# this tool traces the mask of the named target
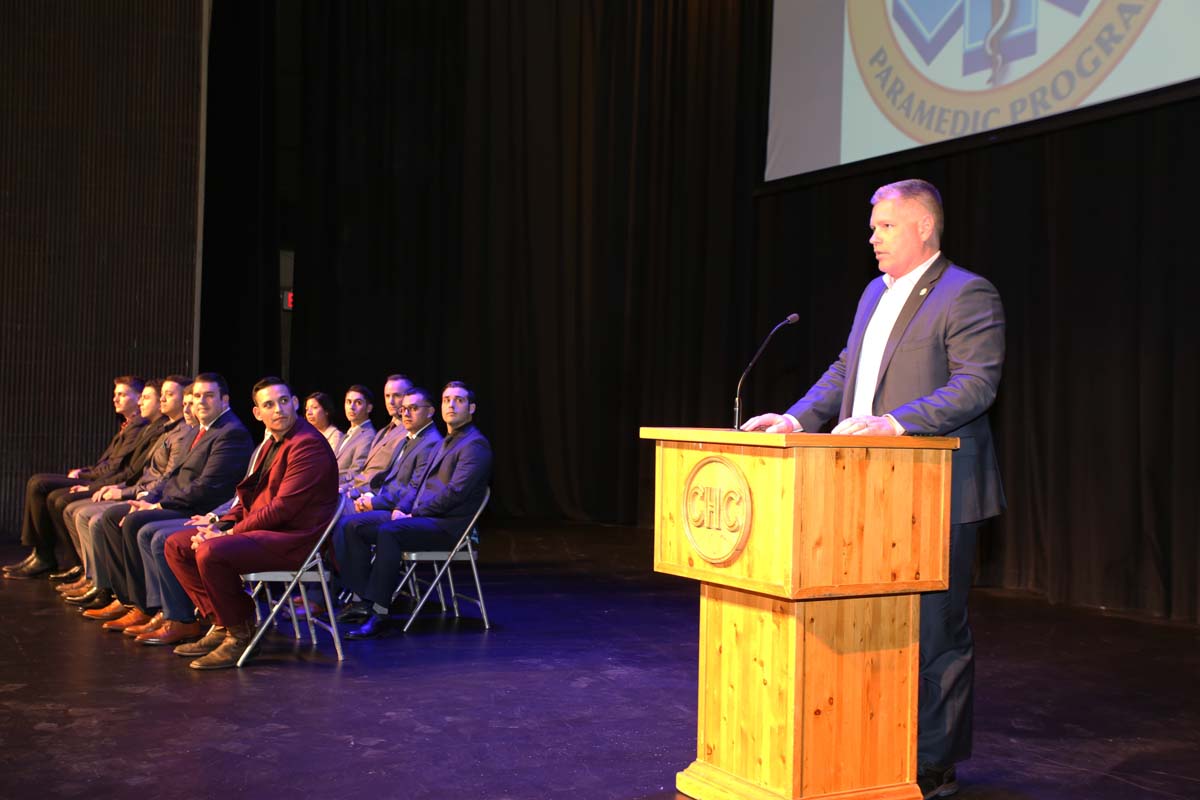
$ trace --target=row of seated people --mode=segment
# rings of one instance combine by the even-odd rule
[[[401,553],[416,549],[450,549],[482,502],[491,474],[491,445],[472,422],[476,409],[474,392],[460,380],[447,383],[439,399],[446,435],[436,425],[438,398],[400,374],[389,376],[383,389],[390,423],[377,432],[370,420],[374,396],[364,385],[351,386],[344,404],[350,427],[344,434],[330,423],[332,402],[323,392],[310,395],[301,419],[298,400],[284,380],[267,376],[254,385],[252,415],[266,427],[257,449],[250,433],[231,408],[226,381],[217,373],[202,373],[191,379],[176,375],[147,383],[132,375],[114,378],[113,406],[123,423],[95,464],[59,474],[36,474],[27,483],[21,541],[33,549],[23,561],[3,567],[4,578],[51,577],[64,599],[107,630],[123,632],[144,645],[170,645],[197,670],[233,667],[253,637],[255,610],[241,576],[250,572],[296,569],[315,545],[340,503],[344,510],[333,533],[336,568],[354,599],[337,613],[340,620],[357,625],[346,638],[374,638],[387,628],[390,602],[402,572]]]

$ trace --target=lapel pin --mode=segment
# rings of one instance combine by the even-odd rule
[[[919,292],[919,296],[923,297],[927,294],[928,290],[928,288],[922,288]]]

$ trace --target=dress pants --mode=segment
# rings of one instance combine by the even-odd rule
[[[172,519],[146,523],[137,533],[138,546],[145,566],[146,590],[146,601],[149,608],[161,608],[165,619],[182,622],[192,622],[195,618],[195,605],[175,576],[166,560],[164,548],[168,538],[177,531],[185,531],[189,537],[197,530],[195,526],[184,528],[181,520]]]
[[[286,563],[274,552],[266,548],[256,537],[256,530],[208,539],[193,550],[190,542],[194,529],[177,530],[167,538],[164,548],[167,563],[201,614],[214,620],[219,625],[227,627],[254,621],[254,605],[247,592],[241,576],[250,572],[274,570],[293,570],[298,568],[304,556]],[[309,535],[305,553],[315,544],[320,534]]]
[[[331,533],[333,545],[335,564],[340,576],[341,566],[349,558],[345,540],[345,527],[351,523],[356,523],[360,528],[365,525],[373,526],[371,535],[373,536],[373,528],[391,520],[391,511],[377,511],[355,512],[351,501],[345,500],[346,508]],[[374,545],[374,538],[370,538],[370,544]]]
[[[63,487],[52,491],[47,496],[46,503],[49,518],[52,524],[53,533],[59,553],[67,553],[66,562],[70,564],[80,563],[81,555],[74,545],[66,518],[66,510],[68,506],[80,500],[91,500],[92,491],[72,492],[70,487]]]
[[[974,641],[968,620],[967,605],[975,559],[977,533],[981,523],[951,525],[949,589],[945,591],[922,594],[920,604],[920,634],[918,728],[918,764],[947,767],[970,757],[972,748],[973,723]]]
[[[92,537],[92,523],[102,515],[104,511],[119,501],[105,501],[93,502],[89,495],[68,504],[63,514],[67,531],[74,547],[79,556],[86,575],[94,580],[94,541]]]
[[[95,543],[98,571],[107,575],[109,586],[123,604],[135,606],[147,611],[145,567],[138,544],[137,534],[142,526],[151,522],[166,520],[178,520],[181,526],[187,518],[179,511],[164,509],[152,509],[136,511],[126,514],[123,522],[118,522],[122,512],[129,507],[120,504],[103,513],[100,534]]]
[[[70,478],[62,474],[40,473],[32,476],[27,482],[21,534],[21,544],[35,548],[40,559],[53,564],[57,563],[55,552],[55,532],[47,504],[47,497],[53,491],[60,488],[87,484],[86,480]]]
[[[389,606],[403,571],[402,553],[411,550],[448,550],[457,542],[458,536],[444,532],[433,518],[412,517],[390,521],[390,512],[369,512],[350,519],[343,528],[342,545],[344,556],[339,552],[339,565],[343,584],[361,597],[381,606]],[[388,520],[380,521],[373,514],[387,514]],[[374,562],[370,559],[374,544]]]

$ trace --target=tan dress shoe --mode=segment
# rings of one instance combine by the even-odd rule
[[[65,599],[79,599],[90,592],[94,589],[94,585],[90,581],[87,585],[71,591],[62,593],[62,597]]]
[[[174,645],[200,638],[205,632],[204,624],[198,621],[188,623],[172,620],[167,620],[156,630],[148,631],[137,637],[136,641],[142,644],[155,646]]]
[[[252,622],[244,622],[237,625],[228,626],[224,641],[213,651],[193,661],[189,665],[192,669],[203,670],[208,670],[230,668],[236,666],[239,659],[248,647],[254,635],[255,627]]]
[[[127,610],[119,600],[115,599],[108,605],[99,609],[89,609],[83,612],[83,616],[89,619],[107,621],[117,619],[125,614]]]
[[[173,653],[183,657],[193,657],[202,656],[214,650],[225,640],[227,629],[222,626],[214,626],[198,641],[180,645],[174,648]]]
[[[57,585],[55,588],[60,594],[78,594],[81,590],[85,591],[92,586],[92,581],[85,575],[76,581]]]
[[[147,632],[155,630],[164,625],[163,613],[160,611],[153,615],[145,624],[129,626],[123,629],[122,633],[127,636],[135,637]]]
[[[144,625],[152,618],[138,607],[130,608],[122,617],[104,622],[101,627],[105,630],[116,631],[122,631],[131,626]]]

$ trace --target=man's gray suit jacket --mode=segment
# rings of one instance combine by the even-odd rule
[[[958,437],[961,447],[952,456],[951,522],[955,525],[994,517],[1004,511],[1005,501],[987,413],[996,396],[1005,353],[1005,318],[998,292],[987,279],[952,264],[945,256],[939,256],[918,281],[897,319],[883,353],[872,411],[876,415],[891,414],[909,434]],[[859,302],[846,347],[819,380],[788,412],[808,431],[816,431],[835,416],[840,420],[851,416],[858,363],[868,322],[887,287],[881,276],[867,286]]]

